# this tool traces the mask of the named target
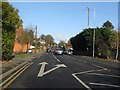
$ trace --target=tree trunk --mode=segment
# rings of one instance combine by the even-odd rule
[[[28,52],[28,42],[27,44],[27,54]]]
[[[24,45],[22,45],[22,52],[23,54],[23,49]]]
[[[117,46],[116,57],[115,59],[117,60],[118,58],[118,54],[119,44],[118,33],[117,34]]]

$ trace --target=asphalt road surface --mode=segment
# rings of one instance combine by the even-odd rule
[[[92,60],[86,57],[81,56],[69,55],[55,55],[51,53],[45,53],[43,56],[36,58],[32,60],[33,64],[18,77],[13,83],[8,86],[8,88],[80,88],[88,90],[95,90],[99,88],[104,88],[108,89],[111,88],[120,89],[120,72],[119,74],[120,68],[120,63],[111,61],[103,60]]]

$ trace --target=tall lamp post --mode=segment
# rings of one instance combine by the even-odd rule
[[[91,8],[87,7],[88,11],[88,30],[90,27],[90,9]]]
[[[95,55],[95,7],[94,9],[94,26],[93,39],[93,58]]]
[[[36,38],[35,43],[35,51],[36,53],[37,45],[37,26],[34,28],[36,29],[36,33],[35,38]]]

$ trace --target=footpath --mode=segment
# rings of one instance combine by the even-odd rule
[[[13,58],[13,60],[8,61],[0,62],[0,80],[1,80],[7,76],[11,73],[17,70],[29,62],[31,62],[32,59],[37,58],[38,58],[44,54],[44,51],[40,51],[42,52],[32,53],[30,55],[23,57],[17,57]]]
[[[81,58],[82,59],[83,58],[84,60],[84,58],[88,60],[96,60],[107,61],[120,63],[120,60],[110,59],[104,59],[96,57],[87,56],[75,55],[76,56]]]

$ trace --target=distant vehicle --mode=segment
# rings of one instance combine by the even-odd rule
[[[31,53],[32,53],[32,49],[28,49],[28,52]]]
[[[54,54],[61,55],[63,54],[63,49],[59,48],[55,48],[57,49],[54,49]]]
[[[73,53],[73,49],[71,48],[67,49],[66,49],[64,53],[70,55],[74,54]]]

